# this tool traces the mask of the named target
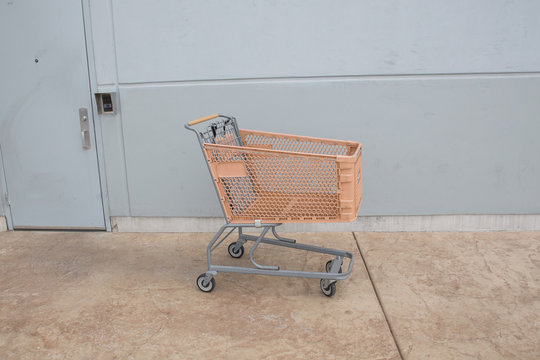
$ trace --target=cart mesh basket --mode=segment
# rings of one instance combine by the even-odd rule
[[[208,127],[205,132],[199,133],[207,161],[228,221],[232,223],[247,223],[259,220],[264,223],[309,222],[336,222],[355,221],[362,197],[361,174],[361,144],[354,142],[288,135],[266,132],[236,129],[236,121],[221,119]]]

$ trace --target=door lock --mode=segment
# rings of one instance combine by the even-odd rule
[[[107,114],[114,115],[116,112],[116,108],[115,104],[116,100],[116,95],[113,91],[109,93],[95,93],[98,114]]]

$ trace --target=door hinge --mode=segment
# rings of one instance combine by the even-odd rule
[[[7,191],[4,195],[5,201],[5,202],[8,206],[12,206],[11,205]]]

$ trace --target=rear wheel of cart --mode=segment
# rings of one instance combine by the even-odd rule
[[[228,252],[231,257],[236,258],[240,258],[243,256],[244,252],[244,247],[243,245],[235,251],[236,242],[232,242],[228,247]]]
[[[324,295],[331,297],[336,294],[336,283],[334,282],[327,286],[325,286],[326,282],[325,283],[325,279],[321,279],[320,283],[321,289]]]
[[[197,279],[197,284],[200,290],[204,292],[211,292],[215,287],[215,278],[214,280],[213,276],[207,284],[204,284],[204,281],[206,277],[206,273],[202,273]]]

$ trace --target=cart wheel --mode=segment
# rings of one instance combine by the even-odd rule
[[[326,264],[325,268],[327,273],[329,273],[331,269],[333,261],[334,260],[329,260]],[[341,273],[342,273],[342,268],[341,265],[338,272]]]
[[[228,252],[231,257],[236,258],[240,258],[243,256],[244,252],[244,246],[242,245],[239,249],[235,251],[235,248],[236,242],[232,242],[228,247]]]
[[[202,273],[197,279],[197,284],[200,290],[204,292],[211,292],[215,287],[215,279],[212,277],[208,284],[204,285],[204,280],[206,276],[206,273]]]
[[[324,295],[325,295],[328,297],[332,297],[336,292],[336,284],[335,282],[330,284],[329,286],[325,288],[324,285],[324,279],[321,279],[320,286],[321,284],[321,289]]]

